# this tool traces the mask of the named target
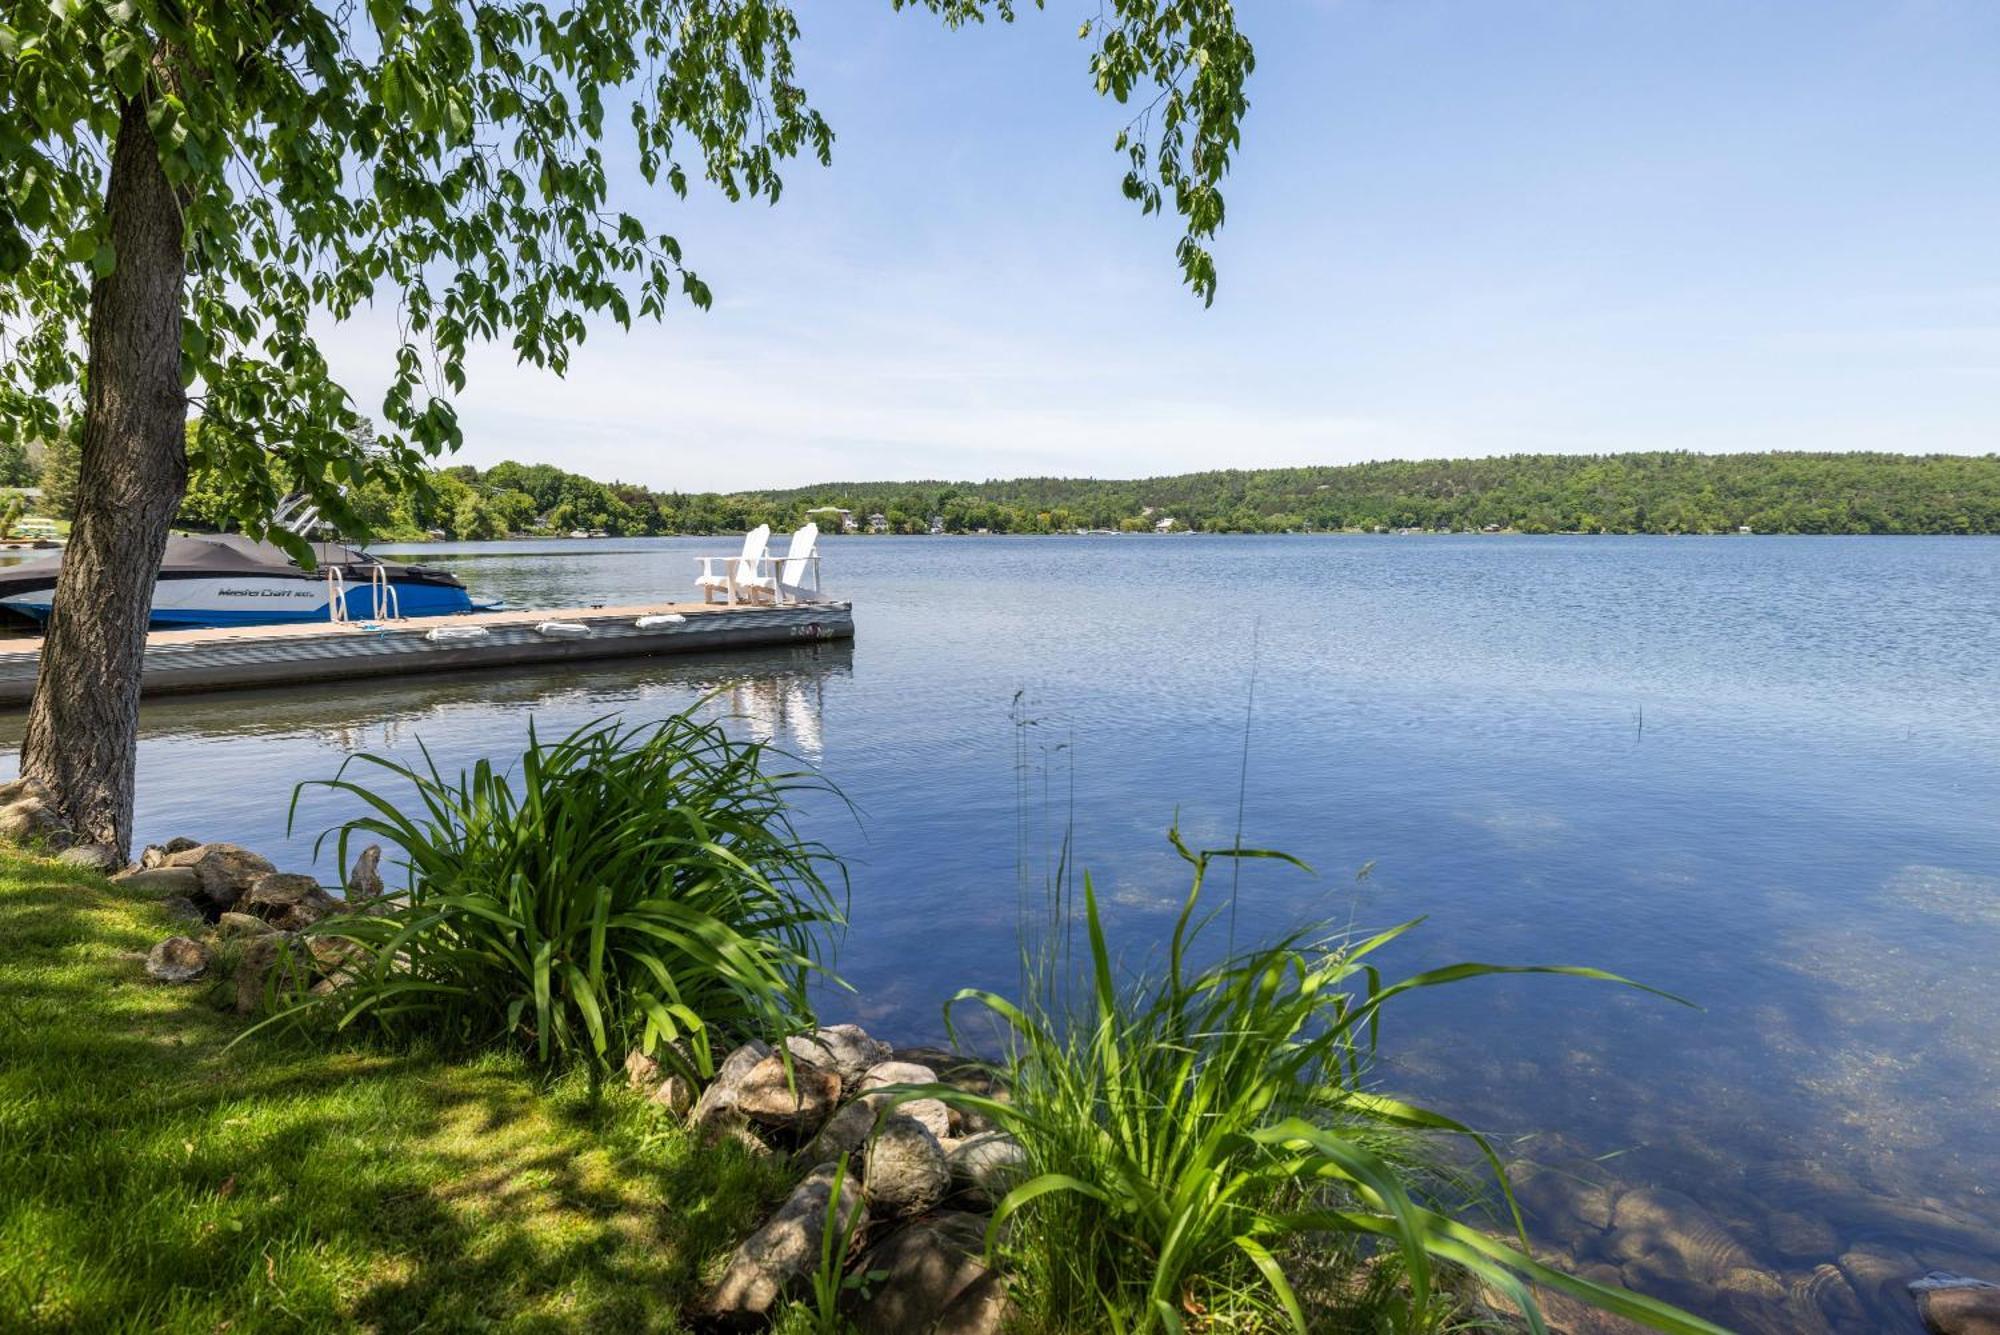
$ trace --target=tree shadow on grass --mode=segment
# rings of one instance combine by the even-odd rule
[[[519,1059],[498,1054],[468,1060],[357,1044],[329,1051],[295,1037],[263,1036],[229,1049],[242,1023],[218,1010],[210,988],[156,986],[143,979],[143,950],[175,928],[159,909],[39,863],[0,866],[0,1307],[31,1327],[215,1330],[370,1328],[669,1329],[699,1291],[703,1273],[784,1189],[778,1171],[733,1147],[698,1152],[661,1111],[614,1091],[594,1100],[579,1079],[550,1084]]]

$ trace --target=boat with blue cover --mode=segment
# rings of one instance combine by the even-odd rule
[[[494,604],[478,604],[458,577],[440,568],[391,562],[337,542],[314,543],[317,565],[309,571],[276,545],[236,534],[180,536],[168,540],[153,595],[151,625],[160,628],[245,626],[453,615],[488,609]],[[63,556],[57,555],[0,570],[0,611],[40,624],[48,617]]]

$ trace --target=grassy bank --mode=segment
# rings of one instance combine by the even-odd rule
[[[159,908],[98,879],[0,850],[0,1326],[29,1328],[234,1331],[355,1326],[400,1330],[468,1327],[674,1329],[676,1313],[698,1294],[702,1272],[749,1230],[784,1190],[775,1173],[732,1149],[697,1153],[666,1115],[633,1098],[590,1099],[580,1076],[549,1084],[516,1059],[496,1054],[469,1061],[355,1048],[330,1052],[273,1037],[226,1048],[244,1023],[222,1011],[218,985],[157,986],[143,976],[144,951],[175,928]]]

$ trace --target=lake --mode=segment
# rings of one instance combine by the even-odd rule
[[[519,751],[531,716],[545,736],[611,712],[648,720],[719,689],[716,707],[822,767],[859,813],[815,805],[805,823],[849,862],[853,916],[825,1011],[910,1042],[940,1037],[940,1001],[960,985],[1014,988],[1022,875],[1036,885],[1065,829],[1104,902],[1114,940],[1136,964],[1168,927],[1186,881],[1164,835],[1175,821],[1192,843],[1280,848],[1315,868],[1244,867],[1233,925],[1239,940],[1317,920],[1377,927],[1428,914],[1389,962],[1399,972],[1461,960],[1594,964],[1689,998],[1699,1010],[1579,979],[1493,978],[1419,996],[1386,1026],[1383,1083],[1487,1129],[1523,1169],[1538,1242],[1570,1265],[1637,1284],[1749,1330],[1918,1330],[1902,1282],[1933,1267],[2000,1276],[2000,540],[1950,539],[1381,537],[851,538],[824,543],[826,587],[856,603],[853,645],[625,663],[542,675],[473,675],[148,702],[142,718],[138,836],[231,839],[303,868],[339,808],[310,795],[287,836],[290,791],[362,750],[411,756],[420,739],[445,767]],[[454,568],[480,594],[567,606],[686,596],[698,553],[732,550],[727,539],[428,545],[401,554]],[[1686,1236],[1664,1252],[1640,1245],[1645,1211]]]

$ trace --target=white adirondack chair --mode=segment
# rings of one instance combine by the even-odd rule
[[[817,598],[818,588],[816,542],[819,530],[815,523],[808,523],[793,534],[785,558],[766,557],[758,567],[755,577],[745,582],[751,598],[768,599],[775,603],[809,601]],[[806,588],[806,577],[809,567],[813,576],[811,589]]]
[[[726,602],[733,605],[742,596],[747,596],[748,586],[753,583],[765,561],[765,553],[770,535],[769,525],[759,525],[746,533],[740,555],[735,557],[697,557],[702,567],[695,584],[704,594],[704,603],[712,603],[717,593],[724,594]]]

